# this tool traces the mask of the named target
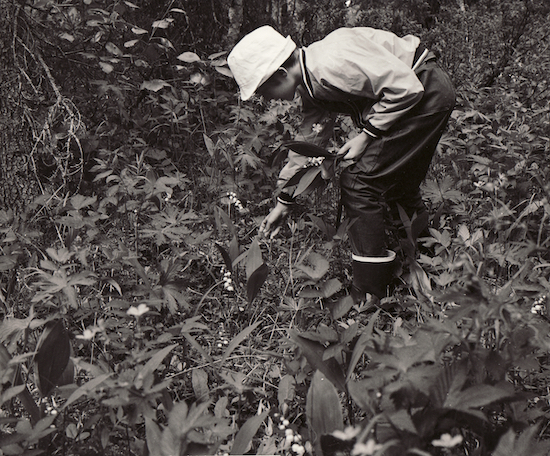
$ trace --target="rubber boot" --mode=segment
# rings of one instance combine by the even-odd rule
[[[355,302],[358,303],[365,301],[365,294],[369,293],[381,299],[386,296],[386,291],[387,287],[392,280],[395,268],[395,263],[396,253],[387,249],[387,257],[364,257],[353,255],[352,267],[353,269],[353,281],[351,289],[351,295]]]

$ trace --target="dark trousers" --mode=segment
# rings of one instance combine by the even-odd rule
[[[403,208],[409,219],[414,217],[417,221],[417,232],[422,229],[422,223],[427,227],[428,215],[421,197],[419,186],[425,177],[439,141],[455,104],[455,93],[449,77],[437,64],[434,60],[428,60],[415,71],[425,90],[423,97],[419,103],[393,126],[385,135],[373,141],[358,161],[345,169],[341,175],[342,202],[349,220],[348,233],[354,255],[367,257],[376,256],[386,256],[385,212],[388,207],[390,214],[395,221],[400,221],[399,206]]]

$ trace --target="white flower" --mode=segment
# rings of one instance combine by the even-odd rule
[[[462,435],[457,435],[453,437],[450,434],[446,433],[442,434],[440,438],[432,441],[431,444],[435,447],[452,448],[456,446],[461,443],[462,443],[463,439]]]
[[[317,134],[321,133],[323,131],[323,127],[322,125],[318,123],[314,123],[312,126],[312,131]]]
[[[82,335],[77,335],[76,338],[82,340],[92,340],[98,332],[100,332],[104,331],[104,321],[105,320],[101,319],[97,321],[97,326],[93,326],[84,330]]]
[[[331,436],[333,436],[340,440],[346,441],[354,439],[361,431],[360,427],[355,428],[350,426],[347,426],[344,431],[338,430],[334,431]]]
[[[82,335],[77,335],[76,337],[77,339],[86,340],[92,340],[95,335],[96,331],[95,331],[92,329],[85,329]]]
[[[139,317],[149,311],[151,309],[146,305],[141,303],[138,307],[132,306],[128,309],[127,314],[131,316]]]
[[[366,444],[364,443],[358,442],[355,444],[351,454],[354,456],[370,456],[374,454],[378,450],[383,447],[381,444],[377,444],[374,439],[369,439]]]

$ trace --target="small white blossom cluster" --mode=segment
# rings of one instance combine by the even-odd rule
[[[324,157],[308,157],[308,159],[305,166],[306,167],[320,166],[323,162],[324,161]]]
[[[290,449],[294,455],[303,456],[306,452],[306,448],[302,440],[302,436],[299,434],[294,432],[294,430],[288,427],[290,424],[289,420],[284,418],[284,416],[277,413],[273,416],[278,417],[280,422],[278,428],[285,433],[284,446],[285,449]]]
[[[533,302],[533,305],[531,309],[531,313],[536,314],[541,314],[544,310],[545,309],[546,295],[542,295]]]
[[[56,402],[55,397],[44,397],[42,400],[46,414],[52,416],[56,416],[58,413],[58,405]]]
[[[234,282],[232,278],[232,272],[224,268],[222,268],[223,276],[223,282],[224,288],[228,291],[234,291]]]
[[[245,209],[241,202],[238,198],[236,193],[234,192],[227,192],[227,198],[229,199],[229,203],[234,205],[240,213],[245,212]]]
[[[225,331],[223,328],[218,332],[219,340],[217,343],[217,347],[219,348],[223,348],[223,347],[228,345],[229,344],[229,340],[226,335]]]

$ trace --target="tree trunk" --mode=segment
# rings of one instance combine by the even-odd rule
[[[22,209],[41,192],[34,176],[29,158],[32,147],[32,136],[30,124],[27,120],[31,109],[26,98],[26,84],[14,58],[14,29],[17,25],[16,15],[18,6],[8,0],[0,0],[0,69],[0,134],[0,209]]]
[[[229,8],[228,13],[229,24],[228,31],[226,39],[226,46],[231,47],[237,42],[240,37],[241,29],[243,22],[243,0],[233,0],[232,4]]]

